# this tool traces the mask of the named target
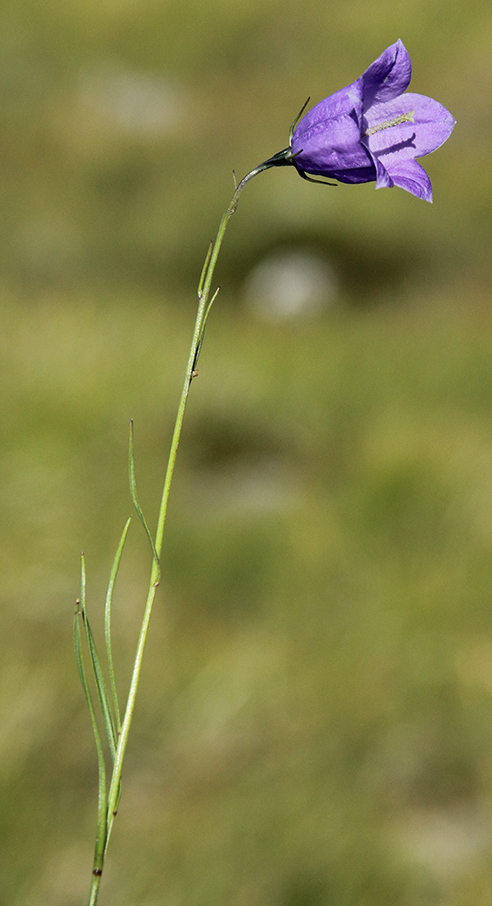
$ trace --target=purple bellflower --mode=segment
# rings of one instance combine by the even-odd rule
[[[398,41],[386,49],[356,81],[320,102],[291,127],[290,146],[285,155],[303,177],[309,179],[311,175],[332,178],[344,183],[360,183],[376,181],[376,188],[399,186],[414,195],[427,201],[432,202],[432,187],[428,175],[416,159],[435,150],[447,140],[456,122],[443,106],[431,98],[406,91],[411,79],[411,61],[402,41]]]

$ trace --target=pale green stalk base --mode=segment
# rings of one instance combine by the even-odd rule
[[[93,870],[89,901],[87,906],[96,906],[98,898],[101,880],[102,874],[95,874]]]

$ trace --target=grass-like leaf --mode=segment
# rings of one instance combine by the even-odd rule
[[[129,481],[132,500],[138,516],[145,531],[158,569],[159,576],[160,578],[160,563],[158,554],[153,539],[138,501],[136,483],[135,477],[134,458],[133,429],[133,420],[131,420],[130,425],[129,456]]]
[[[96,746],[98,765],[98,809],[97,828],[93,871],[102,871],[107,833],[107,796],[106,769],[102,744],[90,691],[85,670],[82,649],[80,625],[80,619],[84,620],[85,606],[85,559],[82,554],[81,563],[81,595],[76,607],[74,619],[74,644],[76,661],[78,670],[88,707]]]
[[[97,652],[94,638],[86,612],[85,607],[81,607],[81,614],[85,629],[89,651],[96,687],[103,723],[107,737],[112,759],[114,761],[116,755],[117,739],[117,733],[109,696]]]
[[[193,377],[203,343],[204,335],[208,317],[212,306],[220,290],[220,287],[217,288],[208,304],[204,314],[203,320],[199,336],[193,361],[192,376]]]
[[[198,297],[201,302],[203,291],[204,285],[207,274],[214,243],[211,241],[209,245],[208,251],[205,259],[200,278],[198,286]]]
[[[121,718],[117,694],[112,654],[111,635],[111,613],[113,594],[118,571],[124,546],[131,521],[131,516],[126,522],[117,550],[112,566],[107,590],[105,606],[105,632],[106,652],[108,665],[110,684],[112,694],[117,735],[121,728]]]

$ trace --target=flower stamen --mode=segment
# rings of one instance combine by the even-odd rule
[[[409,113],[402,114],[392,119],[370,127],[363,132],[363,136],[369,136],[385,129],[391,127],[407,122],[414,123],[414,111],[407,112]]]

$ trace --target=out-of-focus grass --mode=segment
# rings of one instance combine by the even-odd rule
[[[341,2],[200,2],[19,0],[0,9],[0,373],[2,420],[0,503],[1,622],[0,711],[0,900],[12,906],[76,906],[87,894],[95,827],[96,765],[90,726],[71,648],[72,607],[77,592],[80,548],[87,554],[89,613],[99,632],[105,581],[122,526],[131,509],[126,477],[129,418],[135,418],[137,477],[144,510],[153,523],[193,322],[193,291],[209,239],[230,196],[232,167],[241,175],[286,144],[289,124],[309,93],[314,102],[352,80],[389,44],[401,36],[415,63],[412,88],[446,103],[459,122],[451,141],[425,163],[435,187],[433,208],[401,192],[374,192],[373,185],[327,189],[307,185],[292,171],[266,173],[248,187],[229,229],[217,275],[223,289],[213,312],[187,415],[169,514],[163,571],[101,903],[188,906],[484,906],[490,898],[492,817],[492,326],[490,312],[490,7],[482,2]],[[262,322],[242,303],[244,280],[264,253],[302,247],[328,259],[340,287],[333,309],[296,321]],[[126,689],[150,563],[145,539],[135,523],[122,568],[114,615],[116,668]]]
[[[473,903],[490,882],[491,713],[492,437],[488,416],[492,401],[492,323],[485,302],[430,296],[395,307],[383,304],[369,311],[335,310],[318,320],[278,326],[256,321],[245,312],[216,308],[193,392],[170,514],[162,591],[155,615],[102,901],[161,903],[356,904]],[[9,397],[3,447],[2,774],[5,796],[2,823],[2,900],[14,904],[83,902],[90,863],[95,809],[95,761],[89,724],[71,653],[71,607],[78,580],[77,550],[84,545],[89,567],[89,608],[97,625],[106,570],[121,524],[131,508],[125,485],[126,423],[136,418],[137,464],[146,510],[153,516],[192,311],[184,299],[181,312],[158,301],[79,297],[70,308],[62,298],[48,298],[27,310],[11,297],[2,305],[2,399]],[[135,524],[115,608],[117,668],[126,683],[149,557]]]

